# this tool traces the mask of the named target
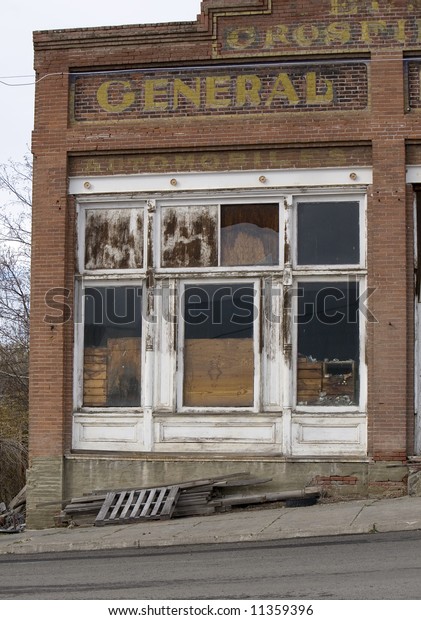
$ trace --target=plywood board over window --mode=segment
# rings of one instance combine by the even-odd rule
[[[252,283],[241,284],[228,282],[220,284],[187,285],[184,294],[184,364],[183,405],[189,407],[252,407],[254,403],[254,308],[253,303],[255,290]]]
[[[141,269],[143,265],[143,242],[144,220],[143,209],[136,208],[130,209],[114,209],[87,209],[85,224],[85,257],[84,262],[86,270],[115,269]]]
[[[185,340],[185,355],[184,368],[185,372],[184,393],[184,406],[206,407],[210,406],[235,407],[253,406],[254,398],[253,390],[254,378],[253,351],[253,341],[250,337],[245,339],[233,338],[192,340]]]

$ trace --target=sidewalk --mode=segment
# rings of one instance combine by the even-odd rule
[[[323,503],[312,506],[295,508],[278,507],[274,508],[267,507],[249,510],[240,510],[203,517],[189,517],[124,525],[93,527],[57,528],[41,530],[27,530],[18,534],[0,534],[0,554],[13,554],[100,550],[214,543],[230,543],[248,541],[264,541],[307,537],[412,530],[421,530],[421,497],[403,497],[392,499],[371,499],[331,503]]]

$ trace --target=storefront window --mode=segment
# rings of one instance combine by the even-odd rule
[[[357,282],[298,282],[298,307],[297,320],[298,324],[297,387],[297,405],[337,406],[354,405],[358,403],[359,327],[359,318],[358,303],[359,287]]]
[[[186,286],[184,293],[184,364],[183,405],[189,407],[251,407],[254,403],[254,303],[255,291],[252,283],[235,284],[227,282],[226,284],[203,284]]]
[[[83,378],[83,405],[89,407],[112,406],[140,406],[141,376],[141,287],[86,287],[84,293],[84,355]]]

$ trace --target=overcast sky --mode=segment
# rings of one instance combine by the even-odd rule
[[[30,145],[31,133],[33,126],[33,109],[34,89],[33,85],[17,85],[32,83],[34,78],[33,65],[32,32],[38,30],[131,24],[151,23],[175,21],[195,21],[200,9],[200,0],[73,0],[69,2],[59,2],[55,0],[3,0],[1,12],[0,61],[0,164],[10,159],[20,161]],[[1,82],[5,82],[14,86],[7,86]]]

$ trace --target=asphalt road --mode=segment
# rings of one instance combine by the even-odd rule
[[[243,543],[228,545],[209,545],[131,550],[0,556],[0,600],[55,600],[59,599],[90,600],[259,599],[354,600],[408,600],[421,599],[421,531],[293,540],[265,543]]]

